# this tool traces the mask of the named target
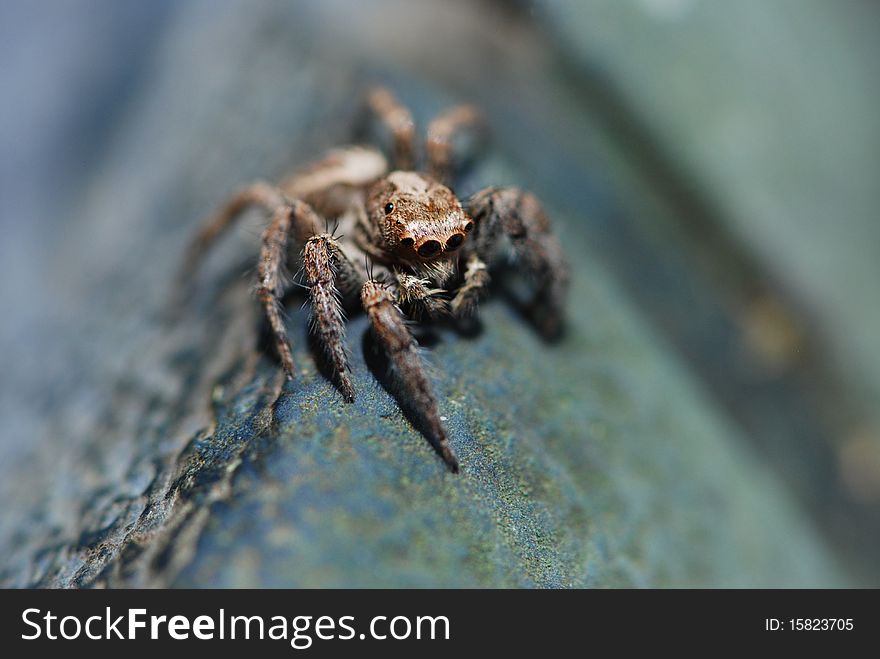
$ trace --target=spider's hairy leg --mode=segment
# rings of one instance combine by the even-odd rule
[[[258,265],[258,279],[256,293],[271,327],[276,349],[286,375],[290,381],[294,378],[294,364],[280,309],[280,298],[284,295],[285,284],[283,273],[288,240],[292,224],[313,224],[317,219],[309,207],[302,202],[294,201],[278,206],[262,236],[262,242]]]
[[[485,138],[485,125],[481,113],[472,105],[460,105],[451,108],[435,118],[428,126],[426,146],[428,171],[435,178],[448,186],[454,174],[453,170],[453,143],[457,134],[467,130],[473,131],[478,141],[482,142]]]
[[[415,318],[427,317],[432,319],[437,318],[444,314],[447,310],[446,300],[440,296],[446,290],[430,287],[428,281],[413,275],[395,270],[395,277],[397,285],[397,295],[398,303],[410,313]]]
[[[417,343],[406,324],[403,315],[394,303],[394,298],[383,283],[372,279],[365,282],[361,290],[361,302],[369,317],[375,332],[394,368],[406,395],[410,398],[424,421],[429,438],[448,466],[456,474],[459,470],[458,461],[448,441],[445,428],[440,417],[438,405],[418,351]]]
[[[399,102],[387,88],[378,87],[370,90],[366,97],[366,106],[368,117],[373,116],[377,117],[391,133],[393,141],[394,153],[394,165],[397,169],[410,170],[415,167],[415,125],[410,110]]]
[[[354,401],[354,390],[350,377],[350,371],[345,341],[345,321],[340,300],[340,291],[353,288],[360,279],[354,266],[344,254],[339,244],[331,234],[323,233],[309,238],[305,244],[302,257],[304,271],[309,288],[313,322],[313,330],[317,335],[325,349],[337,376],[341,392],[348,402]]]
[[[386,158],[378,149],[362,146],[350,146],[332,149],[320,159],[284,178],[278,187],[288,196],[312,201],[317,197],[323,196],[325,204],[329,195],[323,194],[335,186],[361,187],[377,179],[387,172],[388,166]],[[343,209],[336,209],[338,215]],[[328,214],[335,214],[328,208]]]
[[[478,304],[486,295],[490,281],[490,277],[486,263],[476,254],[472,253],[466,260],[464,274],[464,282],[458,289],[450,305],[451,310],[453,315],[458,318],[470,315],[475,311]]]
[[[522,266],[535,282],[536,291],[532,306],[534,321],[544,336],[553,337],[561,331],[562,317],[569,281],[569,271],[561,245],[552,230],[550,222],[539,201],[533,194],[515,187],[485,188],[477,193],[467,202],[468,210],[476,225],[473,236],[476,252],[487,261],[495,253],[500,238],[506,235],[512,248],[515,261]]]
[[[243,188],[234,194],[221,209],[205,220],[192,240],[188,245],[178,277],[178,281],[182,290],[188,286],[201,263],[210,250],[224,233],[242,216],[245,210],[258,205],[271,213],[288,202],[285,197],[277,187],[265,182],[258,181]]]

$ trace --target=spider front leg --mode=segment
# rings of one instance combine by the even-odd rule
[[[478,304],[485,296],[488,290],[490,279],[487,265],[476,253],[472,253],[467,258],[464,269],[464,281],[457,291],[450,304],[451,313],[457,318],[463,318],[473,314]]]
[[[387,354],[394,368],[406,395],[415,406],[425,423],[428,437],[453,473],[457,473],[459,469],[458,461],[448,441],[445,428],[439,414],[438,404],[418,351],[418,345],[406,324],[403,315],[394,303],[394,297],[381,282],[372,279],[365,282],[361,291],[361,302],[370,319],[375,333]]]
[[[491,263],[503,256],[498,248],[502,238],[507,238],[516,263],[522,266],[534,281],[536,289],[530,308],[533,320],[541,333],[548,338],[557,336],[561,329],[563,312],[569,281],[569,271],[560,243],[552,231],[550,222],[539,201],[533,194],[514,187],[484,188],[467,201],[468,210],[475,223],[473,235],[474,251],[479,257]]]
[[[302,255],[303,267],[309,287],[313,328],[324,348],[338,378],[341,393],[351,403],[354,399],[354,390],[350,377],[350,369],[345,339],[345,321],[339,293],[354,290],[361,279],[352,263],[347,258],[337,240],[331,234],[323,233],[307,239]]]
[[[446,312],[446,300],[438,296],[446,292],[442,289],[430,287],[430,283],[426,280],[404,272],[394,271],[397,285],[397,295],[398,303],[415,319],[426,317],[431,319],[438,318]]]

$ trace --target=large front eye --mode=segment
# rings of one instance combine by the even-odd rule
[[[455,251],[462,243],[464,239],[464,235],[460,233],[456,233],[449,238],[446,243],[446,251]]]
[[[391,201],[385,205],[384,210],[385,214],[387,215],[391,213],[394,209],[394,205]]]
[[[418,254],[424,257],[430,257],[438,253],[442,248],[440,242],[436,240],[428,240],[421,244],[418,249]]]

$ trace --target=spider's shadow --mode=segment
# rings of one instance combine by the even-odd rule
[[[565,330],[565,319],[548,307],[542,298],[539,290],[535,290],[532,283],[514,268],[510,266],[506,266],[499,269],[492,281],[490,290],[493,297],[503,302],[546,343],[552,345],[560,342],[564,338]],[[548,318],[556,318],[555,322],[550,323],[546,322]]]
[[[432,446],[438,455],[442,456],[439,439],[432,434],[423,413],[406,394],[391,362],[376,336],[372,327],[368,327],[362,336],[362,350],[366,365],[382,388],[396,401],[405,418]],[[420,328],[418,335],[419,344],[423,346],[436,345],[440,340],[439,333],[429,328]]]
[[[483,332],[484,328],[478,313],[464,318],[454,319],[447,319],[442,322],[443,326],[451,330],[458,336],[464,339],[472,340],[478,338]],[[420,338],[419,344],[428,346],[431,344],[423,344]]]

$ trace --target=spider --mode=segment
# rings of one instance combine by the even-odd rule
[[[491,269],[511,262],[526,273],[533,283],[534,298],[528,307],[539,331],[550,338],[559,332],[569,272],[559,243],[536,196],[514,187],[488,187],[461,203],[451,188],[460,171],[452,148],[460,132],[481,130],[481,115],[470,105],[453,106],[428,124],[423,170],[416,170],[416,134],[411,112],[386,89],[380,87],[367,93],[363,116],[383,127],[391,138],[393,171],[381,149],[355,145],[333,150],[315,163],[283,179],[278,185],[258,181],[241,189],[201,227],[188,248],[183,277],[189,279],[207,252],[249,207],[262,207],[271,218],[262,235],[256,295],[267,320],[277,354],[287,378],[295,378],[295,368],[281,313],[280,301],[290,283],[284,275],[288,264],[301,269],[311,306],[312,330],[324,348],[339,391],[349,403],[356,396],[350,375],[343,306],[359,300],[405,396],[420,416],[427,437],[453,473],[460,469],[408,320],[435,320],[443,317],[464,318],[473,313],[488,291]],[[341,234],[326,230],[334,221]]]

